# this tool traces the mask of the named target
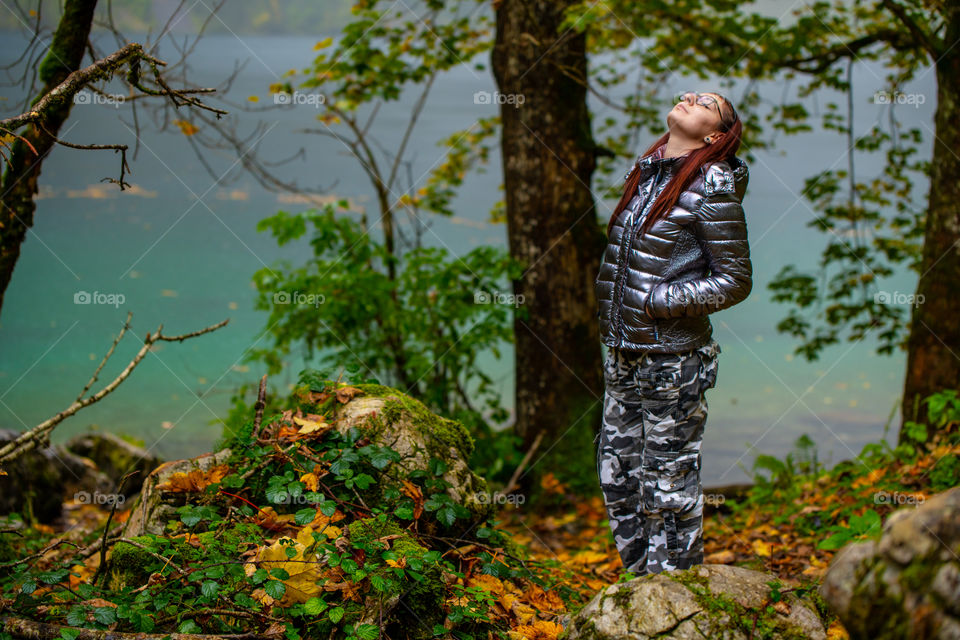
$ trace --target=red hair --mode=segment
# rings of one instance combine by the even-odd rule
[[[739,148],[741,140],[742,125],[738,116],[718,142],[705,145],[690,152],[678,162],[675,172],[649,211],[640,230],[641,237],[650,226],[663,217],[674,207],[681,193],[688,185],[704,164],[734,157]],[[634,166],[627,179],[623,193],[608,223],[607,233],[608,237],[615,221],[636,194],[640,183],[639,163]],[[643,157],[649,156],[669,140],[669,132],[662,136],[645,151]]]

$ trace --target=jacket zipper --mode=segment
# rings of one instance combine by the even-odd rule
[[[657,196],[657,189],[661,180],[662,168],[662,163],[658,168],[656,177],[650,189],[648,202],[644,203],[642,212],[638,206],[637,216],[632,216],[624,233],[629,235],[629,241],[621,244],[621,250],[618,259],[621,266],[626,267],[626,259],[622,256],[631,249],[636,233],[640,226],[637,222],[651,205]],[[616,307],[617,312],[616,319],[619,348],[623,348],[624,337],[623,333],[622,306],[623,291],[625,287],[626,269],[621,269],[617,275],[617,283],[615,289],[615,294],[617,302]],[[658,325],[654,318],[654,331],[655,339],[659,341]]]

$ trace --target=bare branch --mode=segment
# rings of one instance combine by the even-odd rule
[[[181,341],[214,331],[226,325],[230,319],[226,319],[220,323],[195,331],[177,336],[165,336],[161,333],[162,323],[154,334],[147,333],[142,347],[128,365],[116,378],[97,393],[85,399],[78,399],[67,408],[47,420],[23,433],[19,437],[0,448],[0,463],[9,462],[49,440],[49,433],[61,422],[86,407],[97,402],[113,391],[128,377],[149,351],[153,344],[159,341]],[[112,346],[104,361],[106,361],[113,352]],[[95,373],[94,378],[103,366],[102,363]],[[88,390],[89,384],[80,397]]]

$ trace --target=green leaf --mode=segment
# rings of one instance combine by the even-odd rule
[[[204,596],[211,597],[215,596],[219,589],[218,583],[210,580],[202,582],[201,588],[201,592]]]
[[[94,618],[96,622],[105,625],[113,624],[117,620],[116,615],[116,609],[113,607],[98,607],[94,609]]]
[[[81,626],[87,623],[87,608],[82,606],[71,607],[68,613],[66,620],[68,625],[75,626]]]
[[[188,620],[182,621],[178,628],[179,633],[186,634],[199,634],[202,632],[202,628],[198,624],[192,620]]]
[[[319,615],[328,608],[328,604],[322,599],[315,597],[311,597],[304,605],[304,610],[306,614],[313,616]]]
[[[286,585],[282,582],[278,580],[271,580],[265,584],[264,588],[266,593],[276,600],[280,599],[284,596],[286,589]]]
[[[80,633],[80,629],[74,629],[65,627],[61,628],[60,637],[64,640],[76,640]]]
[[[377,625],[369,624],[360,624],[355,630],[356,635],[362,640],[373,640],[378,638],[380,629]]]
[[[330,610],[328,614],[328,617],[332,622],[337,623],[341,620],[345,612],[342,607],[337,607]]]
[[[316,510],[313,508],[305,508],[296,512],[295,517],[295,523],[302,526],[312,522],[316,515]]]

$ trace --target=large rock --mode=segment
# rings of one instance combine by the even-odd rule
[[[771,611],[771,587],[766,583],[776,579],[775,575],[730,565],[704,564],[687,569],[647,575],[609,586],[599,593],[571,619],[560,638],[564,640],[645,640],[654,638],[666,640],[692,640],[715,639],[736,640],[752,638],[826,640],[826,634],[815,607],[799,598],[792,592],[782,593],[782,602]]]
[[[493,514],[495,506],[486,481],[467,466],[474,444],[468,430],[459,422],[441,417],[428,410],[422,403],[395,389],[378,385],[357,385],[364,393],[353,398],[337,410],[334,425],[342,435],[348,433],[351,427],[357,427],[377,446],[389,446],[400,454],[401,459],[387,467],[385,480],[381,482],[380,491],[390,488],[402,489],[404,480],[414,471],[430,471],[430,458],[440,458],[447,468],[442,477],[450,484],[446,492],[453,502],[463,506],[472,513],[469,521],[457,521],[462,528],[471,529],[476,522],[485,520]]]
[[[128,478],[120,493],[127,499],[139,492],[146,476],[162,462],[161,457],[142,447],[131,443],[111,433],[105,432],[90,432],[75,437],[66,443],[65,448],[75,454],[88,459],[117,486],[125,474],[136,471],[136,474]]]
[[[881,640],[898,638],[935,639],[960,639],[960,487],[955,487],[916,506],[904,507],[889,515],[884,523],[880,540],[848,544],[833,558],[820,588],[820,593],[837,615],[853,639]]]
[[[452,502],[467,509],[443,535],[453,535],[474,529],[477,524],[492,516],[495,505],[488,492],[486,481],[471,470],[467,464],[473,448],[473,441],[467,430],[461,423],[438,416],[430,411],[420,402],[393,388],[374,384],[357,385],[363,393],[334,404],[336,408],[327,419],[342,436],[355,427],[373,446],[389,446],[399,453],[400,459],[387,466],[378,482],[365,497],[376,501],[386,491],[403,490],[412,473],[420,471],[433,475],[429,461],[435,457],[443,461],[445,470],[441,476],[449,485],[445,491]],[[168,492],[157,488],[167,483],[175,473],[188,473],[195,470],[207,471],[212,467],[226,463],[230,456],[230,448],[193,459],[166,463],[149,474],[124,531],[125,536],[162,533],[167,520],[176,518],[176,509],[192,497],[183,492]],[[276,424],[264,424],[260,436],[273,437],[276,431]],[[424,533],[436,533],[428,523],[421,523],[428,528]],[[288,412],[286,420],[293,421],[293,412]]]
[[[7,475],[0,475],[0,515],[15,512],[20,513],[25,519],[45,523],[52,523],[62,515],[62,505],[67,499],[83,503],[97,503],[109,507],[113,498],[113,484],[107,476],[99,471],[91,461],[76,455],[59,446],[48,446],[32,450],[2,466]],[[0,430],[0,446],[20,437],[20,432],[9,430]]]
[[[224,464],[232,454],[229,448],[216,452],[207,454],[191,459],[172,461],[162,464],[151,472],[144,481],[141,492],[133,506],[123,531],[124,538],[148,534],[163,535],[168,520],[177,518],[176,509],[186,503],[191,494],[182,492],[168,492],[158,487],[168,484],[175,473],[188,474],[192,471],[198,470],[206,472],[212,467]]]

